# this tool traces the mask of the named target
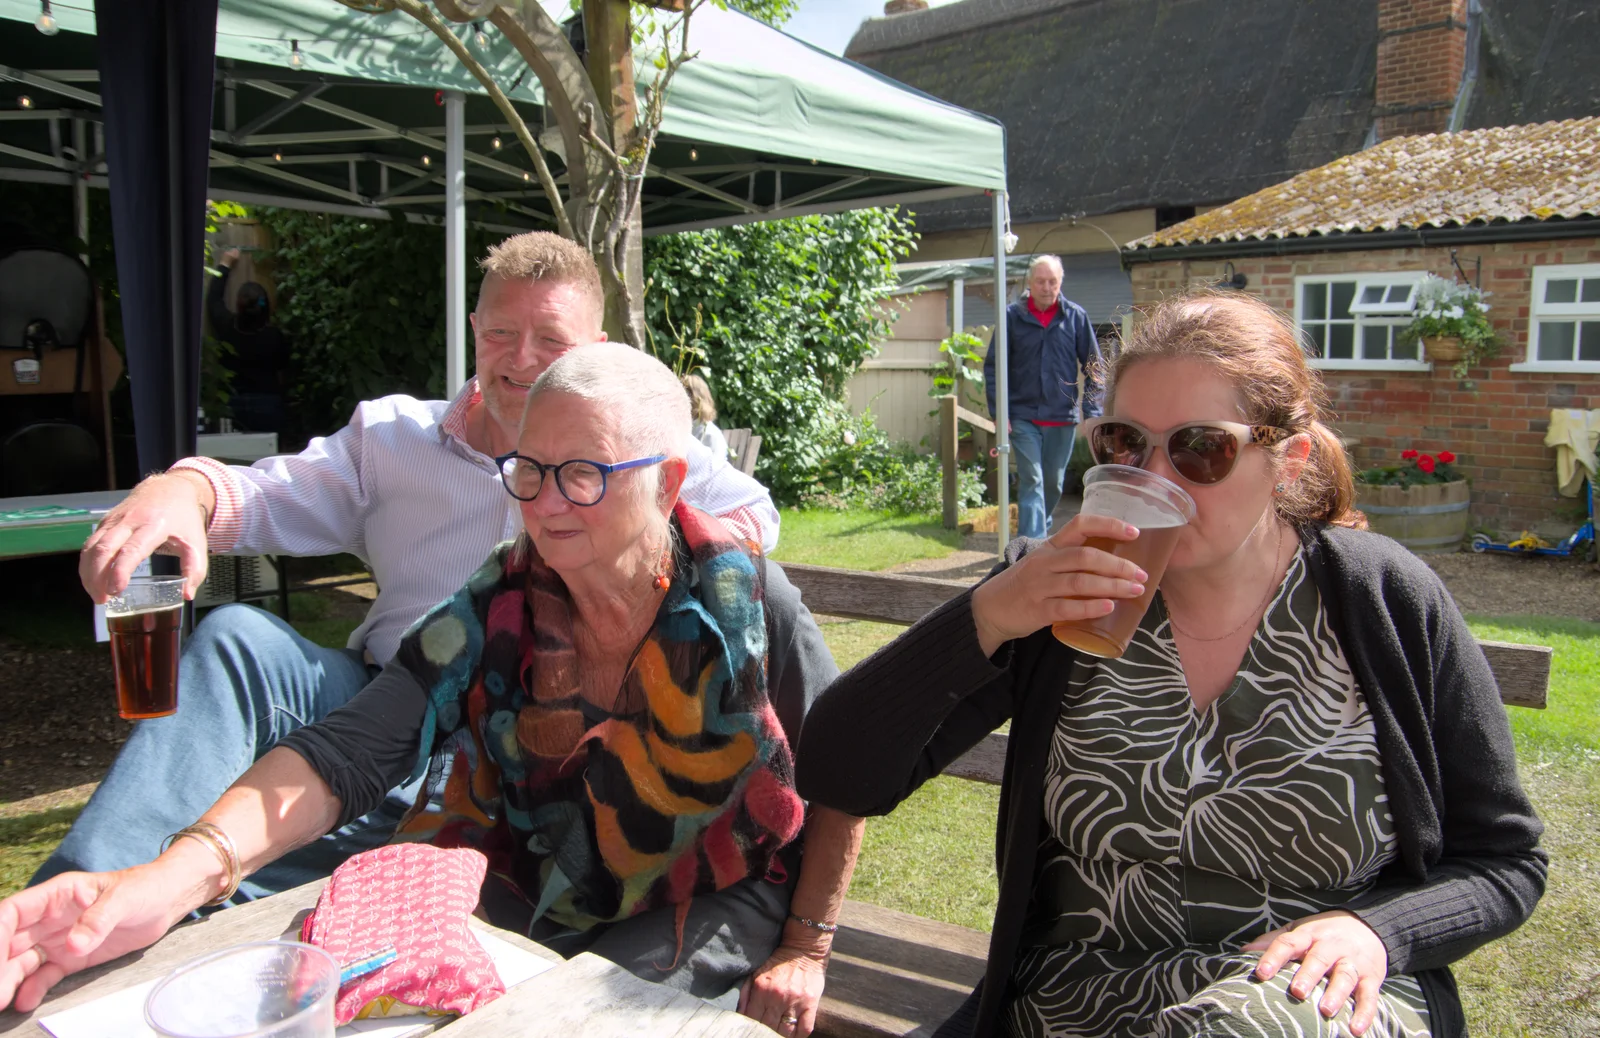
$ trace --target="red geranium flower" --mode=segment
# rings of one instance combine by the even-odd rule
[[[1447,451],[1440,451],[1437,456],[1438,460],[1445,464],[1452,464],[1457,460],[1457,456],[1453,452]]]
[[[1425,473],[1431,474],[1435,471],[1436,465],[1435,459],[1432,455],[1424,454],[1419,457],[1417,464],[1418,468]]]
[[[1412,449],[1401,451],[1400,457],[1404,460],[1411,460],[1419,457],[1419,451]]]

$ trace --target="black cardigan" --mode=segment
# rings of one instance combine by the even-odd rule
[[[1548,858],[1537,844],[1543,828],[1520,786],[1510,731],[1493,674],[1445,588],[1426,565],[1388,538],[1344,528],[1317,528],[1303,534],[1304,550],[1333,627],[1373,715],[1400,851],[1372,891],[1346,906],[1377,932],[1387,948],[1390,971],[1417,973],[1427,996],[1436,1038],[1464,1036],[1466,1027],[1448,964],[1524,923],[1544,890]],[[803,797],[855,815],[883,815],[1006,720],[1012,719],[996,838],[999,896],[984,981],[943,1032],[988,1036],[996,1031],[1030,897],[1043,814],[1042,796],[1050,743],[1062,703],[1061,689],[1076,655],[1044,629],[986,658],[979,647],[968,591],[940,608],[840,678],[813,706],[798,755],[798,788]],[[997,573],[1038,543],[1014,541]]]

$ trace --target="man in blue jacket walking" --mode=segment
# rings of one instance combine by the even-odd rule
[[[1009,429],[1019,477],[1019,535],[1038,538],[1047,536],[1049,520],[1061,496],[1065,473],[1072,453],[1078,414],[1079,372],[1084,374],[1083,418],[1101,414],[1100,353],[1095,334],[1084,309],[1061,295],[1063,268],[1057,256],[1041,254],[1031,261],[1024,298],[1007,306]],[[988,405],[991,416],[995,416],[995,342],[992,338],[984,369]]]

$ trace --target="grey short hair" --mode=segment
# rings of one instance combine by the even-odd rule
[[[1051,254],[1041,254],[1033,257],[1029,263],[1028,272],[1029,278],[1041,266],[1047,265],[1052,267],[1059,277],[1064,277],[1064,268],[1062,262],[1058,256]]]
[[[620,461],[657,455],[687,458],[691,433],[690,401],[682,384],[669,368],[651,355],[622,343],[600,342],[573,348],[549,366],[531,388],[523,421],[524,428],[539,396],[557,392],[589,401],[615,428],[619,449],[627,456],[611,460]],[[660,468],[654,466],[636,471],[639,477],[629,482],[649,498],[660,488]]]

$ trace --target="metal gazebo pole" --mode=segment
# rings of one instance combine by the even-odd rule
[[[453,90],[444,93],[446,124],[445,225],[446,264],[446,398],[453,398],[466,381],[466,298],[464,127],[464,94]]]
[[[997,555],[1002,558],[1010,536],[1009,521],[1009,492],[1010,454],[1008,383],[1008,340],[1006,264],[1006,191],[994,191],[993,196],[993,225],[995,276],[994,284],[996,321],[995,348],[998,352],[996,360],[996,428],[998,520],[998,542]]]

